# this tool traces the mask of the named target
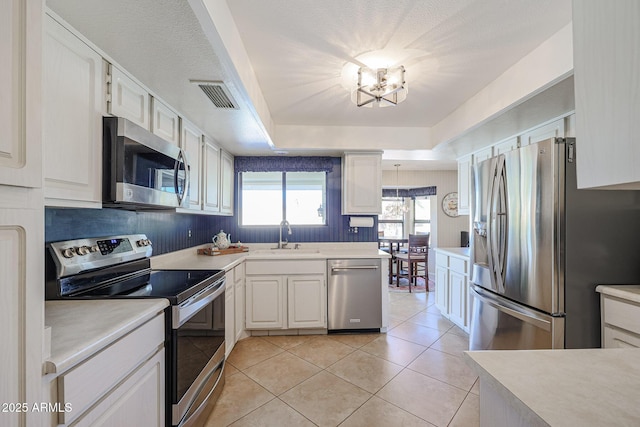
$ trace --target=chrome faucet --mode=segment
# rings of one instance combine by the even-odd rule
[[[279,240],[277,248],[280,249],[285,249],[288,243],[288,239],[283,240],[282,235],[282,231],[285,226],[287,229],[287,234],[290,235],[292,234],[292,230],[291,230],[289,222],[287,220],[283,220],[280,224],[279,229]]]

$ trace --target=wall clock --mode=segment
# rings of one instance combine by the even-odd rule
[[[447,216],[452,217],[458,217],[458,192],[452,192],[445,195],[442,201],[442,209]]]

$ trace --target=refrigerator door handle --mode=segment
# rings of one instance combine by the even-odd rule
[[[501,293],[505,293],[505,279],[506,241],[506,221],[507,223],[506,196],[505,159],[504,155],[500,155],[497,159],[495,166],[492,172],[493,179],[490,191],[489,214],[489,228],[488,232],[489,238],[489,252],[488,256],[493,285]]]
[[[522,321],[533,325],[546,331],[551,331],[552,327],[551,322],[532,310],[525,309],[507,300],[502,299],[498,301],[484,292],[472,285],[469,290],[473,297],[479,300],[479,301]]]
[[[497,169],[497,165],[495,161],[492,161],[490,173],[490,183],[488,193],[486,232],[487,246],[487,259],[490,275],[492,288],[497,289],[497,282],[494,271],[494,256],[495,250],[493,240],[494,224],[493,219],[493,211],[494,207],[493,205],[494,195],[496,188],[495,177]]]

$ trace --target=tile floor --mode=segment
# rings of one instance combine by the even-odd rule
[[[394,293],[390,293],[390,328],[387,334],[251,337],[237,343],[228,359],[226,385],[206,423],[207,427],[230,426],[339,426],[343,427],[410,426],[479,426],[479,388],[476,376],[462,359],[462,351],[467,350],[468,338],[466,333],[441,316],[434,304],[434,293]]]

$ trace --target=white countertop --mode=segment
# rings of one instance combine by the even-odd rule
[[[245,260],[258,259],[285,259],[289,260],[302,259],[308,259],[359,258],[390,258],[389,253],[377,249],[377,243],[300,243],[301,249],[271,249],[276,245],[272,243],[253,244],[247,243],[242,245],[249,247],[249,251],[237,254],[209,256],[197,254],[197,249],[209,246],[210,245],[202,245],[170,253],[157,256],[151,258],[151,266],[155,269],[178,268],[201,269],[215,269],[228,270]],[[288,244],[293,248],[295,243]]]
[[[45,301],[45,325],[51,327],[51,353],[44,363],[44,374],[55,373],[59,374],[65,371],[91,356],[152,318],[165,309],[170,303],[165,299],[109,299],[111,300]]]
[[[640,303],[640,285],[600,285],[596,287],[596,291],[602,294],[616,297],[631,301],[636,303]]]
[[[465,352],[465,356],[469,364],[479,374],[481,381],[487,381],[505,401],[534,426],[575,426],[588,427],[640,425],[640,405],[638,401],[640,394],[640,349],[583,349],[577,350],[494,351]]]
[[[436,247],[433,251],[438,252],[448,255],[452,256],[459,257],[469,258],[470,251],[470,247]]]

